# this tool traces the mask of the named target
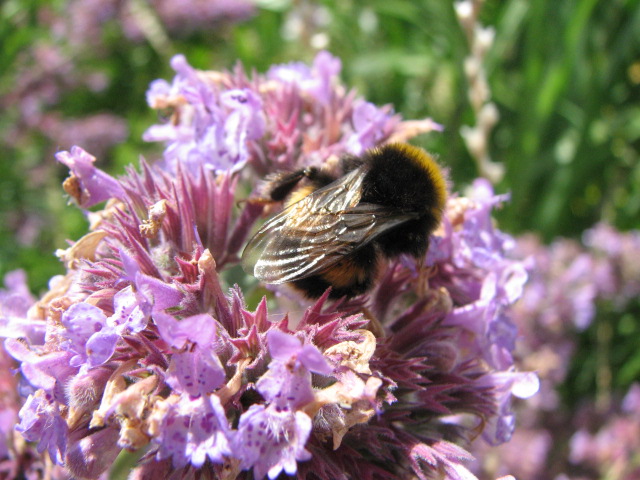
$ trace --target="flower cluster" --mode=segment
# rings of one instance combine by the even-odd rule
[[[540,372],[542,382],[541,393],[531,404],[538,402],[545,410],[553,411],[559,404],[555,388],[565,380],[570,358],[575,350],[576,334],[588,328],[594,320],[598,305],[608,301],[614,312],[624,312],[630,303],[640,295],[640,263],[636,253],[640,247],[640,236],[637,232],[621,233],[603,222],[584,232],[582,242],[560,238],[548,246],[542,245],[537,238],[530,236],[520,237],[515,254],[529,264],[530,279],[520,301],[513,310],[513,318],[526,340],[519,345],[519,356],[527,361],[526,366]]]
[[[177,74],[172,82],[154,81],[147,96],[151,106],[169,113],[168,122],[148,129],[145,139],[165,142],[164,158],[116,179],[93,167],[95,158],[77,146],[56,156],[72,171],[63,188],[84,209],[106,201],[103,209],[89,213],[91,232],[58,254],[67,267],[67,275],[53,279],[46,295],[35,303],[22,291],[2,298],[1,324],[7,352],[18,362],[23,401],[17,431],[53,462],[50,478],[98,478],[107,471],[121,450],[145,450],[129,478],[150,478],[275,479],[285,474],[307,479],[469,479],[467,446],[481,433],[491,445],[508,441],[514,429],[511,396],[528,397],[537,391],[537,376],[515,371],[513,358],[516,330],[508,315],[527,278],[523,263],[506,257],[514,241],[494,227],[490,211],[505,199],[495,195],[486,181],[475,182],[470,197],[450,197],[441,227],[431,238],[432,249],[420,262],[403,257],[389,262],[371,294],[331,301],[328,292],[312,303],[282,286],[264,287],[238,273],[238,255],[256,221],[274,207],[246,199],[261,192],[260,178],[277,171],[312,165],[338,169],[337,157],[440,127],[429,120],[405,123],[387,107],[376,107],[339,83],[340,60],[322,51],[310,67],[301,63],[275,66],[264,75],[248,76],[239,68],[231,72],[197,72],[179,55],[171,62]],[[10,443],[7,455],[19,459],[22,451]],[[26,471],[38,465],[17,462]]]
[[[6,45],[16,45],[5,57],[6,72],[0,102],[3,118],[0,131],[6,158],[13,158],[3,171],[3,177],[8,183],[12,177],[19,183],[21,194],[16,208],[5,209],[4,224],[21,246],[49,250],[54,240],[50,232],[56,229],[53,212],[63,207],[62,200],[40,208],[39,201],[43,189],[55,193],[55,182],[50,182],[59,175],[55,163],[33,161],[34,157],[49,158],[59,148],[78,144],[101,159],[129,137],[132,112],[127,111],[127,119],[112,100],[126,106],[125,95],[135,97],[140,84],[130,81],[124,88],[118,74],[126,75],[122,62],[132,61],[138,55],[146,56],[155,51],[159,56],[168,55],[174,49],[173,40],[193,33],[214,30],[222,37],[237,23],[249,19],[256,11],[255,3],[248,0],[162,0],[140,1],[100,0],[63,0],[53,4],[39,1],[6,17],[7,36],[2,38]],[[79,113],[74,106],[85,95],[91,96],[90,107]],[[109,112],[104,111],[105,102],[112,103]],[[28,41],[26,32],[38,41]],[[123,58],[116,52],[126,52]]]
[[[562,478],[566,479],[633,478],[637,475],[638,461],[634,456],[640,432],[640,405],[638,401],[638,386],[633,384],[623,399],[614,394],[605,402],[584,401],[577,409],[567,409],[561,400],[558,388],[567,380],[572,358],[578,347],[578,335],[592,325],[598,311],[608,311],[612,318],[622,317],[640,295],[640,261],[637,253],[640,249],[640,234],[636,231],[622,233],[603,222],[585,232],[581,241],[558,239],[549,245],[542,244],[537,237],[530,235],[520,237],[512,254],[526,265],[530,277],[519,301],[512,310],[512,319],[523,336],[515,353],[522,368],[538,371],[540,382],[540,393],[518,409],[519,427],[511,441],[490,452],[480,444],[474,445],[474,452],[481,461],[479,470],[488,476],[509,473],[519,478]],[[557,445],[569,445],[561,453]]]

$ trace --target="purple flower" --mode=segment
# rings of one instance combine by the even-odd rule
[[[267,337],[269,351],[273,359],[268,370],[257,383],[257,388],[266,400],[275,406],[276,411],[300,408],[314,400],[311,378],[311,372],[329,375],[332,370],[324,357],[314,345],[302,345],[296,337],[276,330],[269,330]]]
[[[16,270],[6,274],[4,278],[4,283],[5,289],[0,290],[0,305],[2,309],[3,315],[8,315],[13,314],[19,317],[26,316],[28,309],[35,303],[35,299],[30,292],[26,280],[26,273],[22,270]]]
[[[585,420],[571,437],[569,445],[569,464],[566,469],[570,472],[575,469],[588,472],[595,478],[635,478],[638,471],[637,458],[637,443],[640,432],[640,410],[638,406],[639,384],[633,383],[623,398],[612,403],[611,407],[606,412],[600,412],[592,405],[585,405],[578,414]]]
[[[216,389],[223,381],[225,377],[225,372],[214,350],[215,328],[215,322],[211,316],[203,314],[190,317],[178,321],[169,315],[157,313],[153,316],[163,339],[178,350],[172,357],[167,373],[166,381],[175,391],[187,393],[194,397],[200,395],[204,395]]]
[[[638,294],[638,272],[637,250],[640,246],[638,232],[620,232],[605,224],[599,224],[584,233],[582,242],[559,238],[545,246],[533,234],[519,237],[511,258],[522,259],[530,280],[524,285],[520,299],[511,310],[513,322],[520,332],[517,352],[521,362],[528,370],[536,370],[540,378],[540,393],[530,401],[520,404],[516,411],[520,424],[511,441],[492,452],[475,443],[472,450],[480,461],[478,471],[489,477],[510,472],[520,478],[544,478],[551,470],[563,478],[576,479],[577,470],[585,478],[631,478],[636,467],[631,458],[629,445],[635,445],[640,431],[636,414],[626,409],[627,399],[633,398],[634,386],[622,401],[613,391],[608,402],[581,401],[578,408],[564,409],[556,386],[565,381],[573,352],[577,349],[579,332],[589,327],[601,306],[607,306],[607,317],[612,318],[629,306],[630,299]],[[569,444],[569,456],[557,456],[554,445]],[[501,423],[493,423],[483,432],[483,436],[494,433],[500,435]],[[510,417],[502,415],[503,425],[507,425]]]
[[[293,336],[276,330],[270,330],[267,336],[269,351],[272,357],[279,362],[288,363],[292,361],[296,367],[304,367],[309,371],[326,375],[330,374],[332,370],[318,349],[312,345],[302,345],[300,341]]]
[[[302,85],[303,82],[310,80],[312,76],[310,67],[306,64],[302,62],[292,62],[290,63],[271,66],[266,74],[267,79],[284,83]]]
[[[392,119],[392,115],[384,110],[378,108],[369,102],[361,101],[356,104],[353,111],[352,120],[354,132],[348,139],[346,145],[349,152],[355,155],[360,155],[366,150],[375,146],[385,138],[388,134],[388,130],[387,126]]]
[[[171,458],[175,467],[180,468],[190,463],[197,467],[202,466],[207,459],[215,463],[223,463],[226,456],[230,455],[230,438],[231,434],[225,414],[217,396],[211,395],[191,399],[187,397],[182,397],[174,403],[163,406],[165,410],[156,440],[159,445],[157,459]]]
[[[626,413],[633,414],[640,413],[640,383],[635,382],[631,386],[627,392],[621,404],[622,411]]]
[[[247,75],[240,66],[232,72],[198,72],[179,54],[170,62],[177,74],[172,82],[153,82],[147,95],[150,106],[172,113],[166,124],[151,126],[144,138],[164,142],[163,163],[142,163],[118,179],[101,175],[86,152],[79,150],[59,155],[72,169],[81,207],[111,198],[102,211],[92,212],[95,230],[68,255],[67,272],[34,309],[17,308],[11,322],[38,326],[43,334],[5,340],[7,351],[19,362],[24,392],[34,394],[20,413],[26,438],[35,440],[48,411],[55,425],[40,447],[51,451],[72,476],[97,477],[104,474],[120,449],[148,451],[131,477],[151,475],[167,478],[188,476],[276,478],[283,474],[325,480],[340,478],[472,478],[465,465],[470,459],[464,439],[483,436],[492,444],[510,439],[515,423],[511,397],[529,397],[537,388],[536,375],[518,372],[513,365],[517,331],[510,317],[511,306],[522,294],[527,272],[523,262],[506,256],[515,243],[495,226],[490,213],[506,197],[495,195],[486,182],[475,182],[472,198],[452,196],[426,259],[400,258],[389,263],[372,294],[334,301],[326,293],[313,303],[290,294],[286,285],[273,286],[266,297],[264,287],[237,274],[240,251],[261,215],[274,213],[279,207],[251,199],[260,193],[261,179],[282,170],[316,166],[333,171],[341,169],[338,157],[425,130],[358,97],[339,82],[340,60],[322,51],[310,67],[295,63],[274,67],[265,75]]]
[[[220,100],[222,105],[231,111],[227,120],[227,134],[233,139],[232,146],[237,147],[246,146],[247,140],[257,140],[264,134],[265,126],[265,120],[260,114],[262,107],[262,102],[261,97],[248,88],[229,90],[220,95]],[[245,151],[244,154],[248,156],[249,151]]]
[[[136,275],[135,280],[136,289],[135,296],[131,301],[136,303],[141,318],[149,314],[149,311],[160,311],[177,306],[183,300],[184,296],[176,287],[151,276],[140,273]]]
[[[183,294],[173,285],[141,272],[141,267],[134,258],[121,248],[118,251],[123,267],[125,273],[120,277],[122,281],[135,285],[135,291],[130,287],[123,289],[127,292],[128,302],[130,307],[135,309],[141,321],[152,311],[157,312],[173,307],[179,304],[184,298]]]
[[[154,83],[148,95],[149,102],[154,106],[180,105],[185,110],[178,125],[168,124],[152,127],[143,135],[146,141],[166,141],[165,160],[167,168],[172,171],[176,169],[178,162],[195,173],[200,166],[219,171],[236,171],[242,168],[249,158],[248,144],[263,136],[265,128],[261,98],[249,89],[232,89],[222,92],[213,84],[208,83],[206,79],[200,77],[194,69],[190,67],[183,56],[179,55],[172,59],[172,65],[178,74],[172,85]]]
[[[170,345],[179,350],[184,349],[191,343],[205,347],[212,344],[215,338],[215,331],[216,325],[214,320],[210,315],[202,314],[183,319],[179,321],[170,315],[158,312],[154,314],[154,321],[158,327],[161,337]]]
[[[341,60],[326,51],[321,51],[316,56],[313,63],[311,74],[314,80],[304,87],[321,104],[327,104],[330,100],[333,93],[334,83],[342,68]]]
[[[253,468],[254,478],[264,478],[266,474],[271,480],[276,479],[283,471],[288,475],[294,475],[297,470],[297,462],[308,460],[312,455],[304,448],[312,428],[311,418],[304,412],[280,411],[274,406],[253,405],[241,416],[234,442],[234,453],[241,459],[241,469]]]
[[[26,282],[26,274],[21,269],[5,274],[4,282],[6,289],[0,289],[0,337],[15,338],[25,337],[35,343],[44,343],[45,326],[44,322],[39,322],[28,316],[28,310],[35,302],[35,300],[29,291]]]
[[[113,354],[119,336],[111,326],[107,325],[107,319],[102,310],[92,305],[84,303],[79,303],[70,307],[62,316],[62,324],[65,329],[63,335],[65,340],[60,346],[65,350],[73,354],[70,360],[70,365],[74,367],[81,367],[85,370],[105,363]]]
[[[341,71],[342,66],[340,60],[329,53],[325,51],[321,51],[317,55],[311,68],[300,62],[295,62],[284,65],[278,65],[271,67],[267,74],[267,78],[290,84],[295,85],[304,92],[310,95],[317,101],[319,105],[324,105],[328,104],[333,94],[334,81]]]
[[[167,99],[178,94],[177,83],[171,84],[163,79],[157,79],[152,81],[146,93],[146,99],[149,107],[160,109],[166,108],[170,105],[164,103]]]
[[[59,407],[51,395],[40,390],[28,398],[20,411],[20,422],[15,429],[22,434],[26,440],[38,442],[38,452],[42,453],[46,449],[53,463],[62,464],[66,452],[68,431],[67,425],[60,412]]]
[[[507,372],[503,373],[497,373],[485,376],[478,383],[480,387],[491,387],[498,401],[498,415],[493,416],[483,432],[483,436],[489,444],[498,445],[509,441],[513,433],[515,426],[515,415],[512,409],[511,401],[512,395],[518,398],[528,399],[539,391],[539,380],[536,374],[529,372]]]
[[[118,181],[104,172],[96,168],[93,164],[97,159],[79,147],[73,146],[70,152],[65,151],[59,152],[56,156],[57,160],[67,166],[71,170],[72,175],[65,183],[65,190],[82,208],[87,208],[95,205],[110,198],[115,198],[119,199],[123,197],[124,192]]]
[[[58,400],[64,398],[64,391],[65,385],[69,378],[77,372],[77,368],[70,366],[70,360],[74,353],[61,350],[57,351],[43,352],[41,346],[35,345],[30,348],[19,340],[8,338],[4,344],[5,349],[20,365],[20,372],[29,384],[22,387],[24,392],[30,393],[38,389],[42,389],[51,394]]]
[[[118,292],[114,297],[114,314],[106,320],[107,325],[115,330],[120,335],[131,332],[136,333],[142,331],[146,327],[151,309],[149,304],[143,296],[136,293],[130,285]]]

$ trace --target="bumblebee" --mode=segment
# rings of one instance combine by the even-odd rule
[[[344,175],[338,178],[314,167],[278,174],[268,181],[266,191],[267,201],[286,201],[284,210],[265,223],[247,245],[242,255],[242,265],[246,272],[269,284],[289,283],[309,298],[318,298],[331,286],[330,298],[351,297],[367,292],[373,285],[382,259],[407,254],[418,259],[424,257],[429,245],[429,236],[440,223],[446,199],[446,181],[440,168],[432,156],[420,148],[406,144],[390,144],[368,150],[361,157],[347,156],[341,159]]]

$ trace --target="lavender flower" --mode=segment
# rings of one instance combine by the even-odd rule
[[[61,152],[56,155],[57,159],[71,170],[72,174],[65,182],[65,191],[77,202],[79,206],[86,208],[93,206],[110,198],[120,198],[124,195],[124,191],[118,182],[111,176],[93,166],[96,159],[85,151],[78,147],[73,147],[70,152]]]
[[[0,335],[3,337],[16,337],[14,338],[26,337],[33,341],[42,341],[44,337],[44,324],[36,325],[26,319],[28,311],[35,301],[28,288],[26,281],[26,273],[20,269],[7,274],[4,279],[5,289],[0,289]]]
[[[166,373],[166,383],[176,391],[195,397],[205,394],[216,389],[222,384],[225,377],[225,373],[216,354],[211,350],[210,346],[215,338],[214,321],[210,315],[202,314],[188,317],[178,321],[172,316],[158,312],[154,316],[161,338],[178,351],[173,355]],[[187,344],[191,346],[188,350],[182,351]]]
[[[584,422],[571,437],[569,448],[569,461],[572,466],[578,466],[582,471],[587,472],[590,478],[618,478],[631,479],[636,478],[640,472],[640,466],[637,459],[637,446],[640,435],[640,384],[634,383],[620,402],[608,411],[604,412],[596,412],[591,408],[586,408],[578,414],[582,417],[589,418],[589,422]]]
[[[129,120],[120,114],[100,112],[103,108],[100,101],[92,102],[93,108],[79,115],[67,100],[78,97],[78,92],[105,98],[138,88],[137,82],[127,82],[126,88],[110,66],[116,51],[129,52],[154,49],[159,56],[171,55],[171,40],[195,32],[212,32],[223,35],[236,23],[250,18],[256,11],[255,3],[247,0],[163,0],[122,2],[118,0],[63,0],[55,5],[35,3],[29,11],[31,30],[37,41],[24,43],[6,63],[9,81],[0,94],[0,108],[3,112],[2,134],[5,156],[21,163],[14,171],[22,172],[20,209],[2,217],[8,230],[21,246],[40,250],[56,237],[49,232],[59,228],[55,212],[64,206],[62,202],[43,210],[39,200],[44,189],[51,190],[50,180],[60,175],[53,162],[33,162],[34,157],[49,158],[60,148],[67,149],[76,143],[101,159],[129,136]]]
[[[637,463],[629,452],[637,445],[640,432],[637,421],[638,405],[632,401],[637,395],[638,386],[632,386],[623,401],[612,391],[608,402],[585,399],[578,408],[566,409],[557,388],[566,380],[573,353],[577,350],[578,334],[589,327],[602,307],[612,319],[629,309],[640,293],[638,281],[640,269],[637,252],[640,247],[640,237],[637,231],[624,233],[602,223],[586,231],[581,242],[560,238],[545,246],[531,234],[519,238],[512,255],[523,260],[529,276],[520,300],[512,310],[512,318],[522,336],[515,353],[521,368],[536,371],[540,378],[540,393],[517,409],[520,426],[511,442],[491,451],[476,442],[472,450],[480,461],[475,470],[491,477],[511,472],[519,478],[541,479],[551,477],[564,479],[633,478],[637,471]],[[557,445],[570,445],[564,453],[557,450]]]
[[[265,207],[258,201],[241,202],[250,190],[259,195],[261,176],[281,170],[314,164],[336,169],[335,157],[435,127],[431,121],[404,123],[386,107],[377,108],[339,84],[340,61],[323,51],[309,68],[299,64],[275,66],[267,75],[248,78],[244,72],[198,72],[177,56],[171,64],[178,73],[172,83],[154,82],[147,97],[153,108],[174,109],[168,123],[151,127],[145,138],[167,142],[163,162],[131,169],[119,180],[97,170],[90,155],[78,147],[57,156],[72,169],[71,195],[83,209],[108,199],[102,211],[90,213],[93,231],[59,254],[69,270],[33,308],[18,310],[21,323],[43,329],[45,334],[6,339],[5,348],[19,363],[28,399],[20,411],[20,432],[72,476],[97,479],[121,450],[147,449],[129,478],[278,478],[282,473],[310,479],[382,478],[387,479],[474,478],[464,465],[472,458],[466,449],[480,431],[491,444],[508,441],[514,428],[511,396],[529,397],[538,388],[536,375],[515,371],[513,359],[515,332],[508,310],[520,295],[527,274],[522,263],[505,257],[514,242],[493,226],[491,209],[506,198],[494,195],[486,181],[476,183],[471,198],[451,197],[442,227],[432,238],[432,250],[419,264],[407,257],[390,262],[371,295],[329,302],[329,291],[312,304],[282,287],[232,286],[239,251]],[[261,299],[254,310],[244,299]]]
[[[144,138],[148,141],[166,141],[165,161],[169,169],[175,169],[177,162],[195,172],[203,166],[211,169],[236,171],[242,168],[249,158],[247,143],[262,137],[264,133],[264,120],[262,110],[262,102],[257,94],[247,88],[226,89],[223,93],[216,90],[188,64],[183,56],[175,56],[172,61],[172,67],[179,73],[171,86],[165,82],[157,82],[153,84],[147,100],[154,109],[166,103],[170,105],[182,103],[181,124],[154,126],[146,132]]]
[[[43,390],[38,390],[35,395],[30,395],[26,401],[20,412],[21,423],[15,429],[23,435],[26,440],[38,442],[38,453],[47,450],[52,461],[61,465],[63,461],[67,446],[68,427],[66,421],[62,418],[59,404],[48,394]]]
[[[184,396],[169,405],[155,406],[162,409],[162,417],[156,431],[152,430],[156,435],[155,441],[159,444],[156,459],[171,458],[175,468],[180,468],[190,464],[196,467],[201,467],[207,459],[212,462],[219,464],[223,463],[226,457],[231,457],[230,440],[231,432],[226,418],[224,409],[220,402],[219,397],[213,395],[194,398]]]

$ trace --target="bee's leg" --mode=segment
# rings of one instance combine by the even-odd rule
[[[323,187],[336,180],[329,174],[315,167],[307,167],[305,168],[290,172],[280,172],[270,175],[267,179],[261,195],[257,197],[253,197],[237,202],[239,204],[247,202],[260,205],[267,205],[285,200],[296,188],[301,180],[306,178],[310,185],[309,191],[305,191],[305,195],[316,189]]]
[[[238,201],[238,204],[249,202],[258,205],[268,205],[277,202],[283,201],[295,188],[302,178],[308,177],[310,168],[296,170],[292,172],[278,172],[271,175],[267,178],[261,195]]]
[[[423,256],[416,259],[416,267],[418,275],[417,282],[417,293],[420,298],[424,298],[428,296],[430,288],[429,283],[430,278],[436,275],[436,271],[437,267],[435,266],[430,267],[425,265],[425,261],[426,257]]]
[[[303,178],[307,177],[309,168],[288,172],[279,172],[269,177],[265,196],[273,201],[278,202],[283,200],[290,194],[300,181]]]
[[[319,169],[315,167],[307,167],[304,171],[304,175],[315,189],[321,188],[335,181],[336,177],[323,170]]]
[[[366,307],[363,307],[361,311],[364,317],[370,321],[365,328],[370,331],[374,334],[376,338],[381,338],[385,337],[385,331],[383,326],[379,319]]]
[[[417,283],[416,292],[419,298],[424,298],[425,295],[428,289],[428,276],[425,271],[424,264],[425,257],[423,256],[415,259],[416,263]]]
[[[272,175],[268,180],[268,187],[265,193],[267,197],[276,202],[284,200],[296,187],[303,178],[307,179],[315,189],[320,188],[334,181],[335,178],[315,167],[307,167],[291,172],[282,172]]]

